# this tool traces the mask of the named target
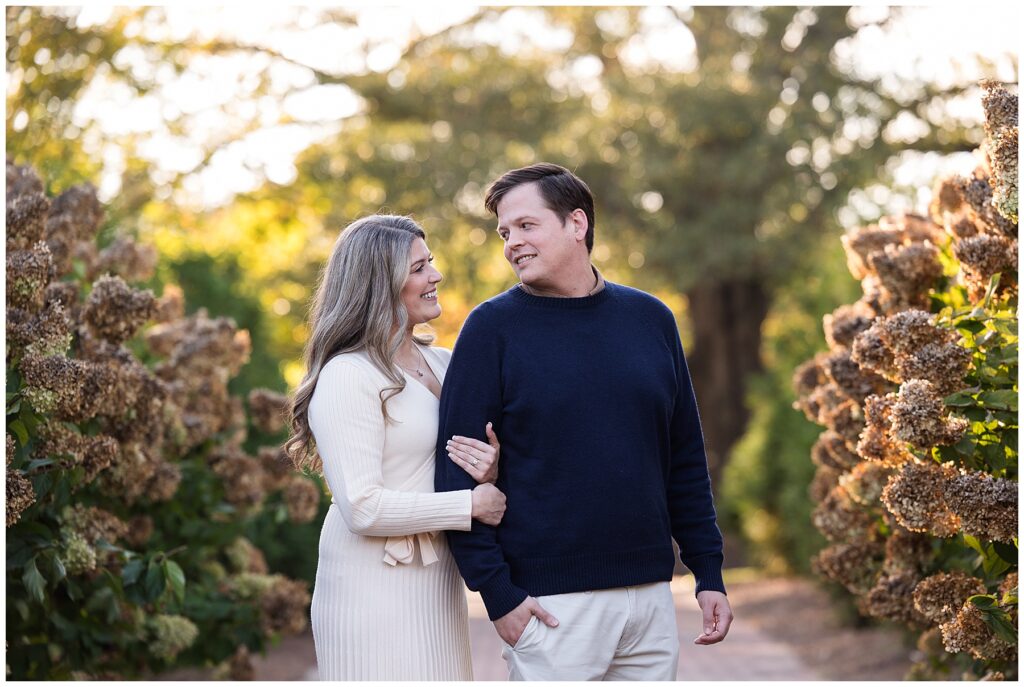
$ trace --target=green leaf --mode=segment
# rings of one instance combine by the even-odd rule
[[[1015,565],[1018,561],[1018,550],[1016,546],[1002,542],[993,542],[992,546],[999,557],[1005,561]]]
[[[144,585],[146,598],[150,601],[155,601],[164,591],[166,587],[166,583],[162,566],[158,564],[154,561],[150,561],[147,571]]]
[[[980,542],[976,537],[969,535],[965,533],[963,536],[964,543],[968,546],[976,551],[983,556],[987,555]]]
[[[164,573],[170,584],[172,590],[179,603],[183,604],[186,584],[186,579],[183,571],[177,563],[171,560],[167,560],[164,564]]]
[[[54,586],[66,577],[66,569],[62,561],[58,555],[54,554],[51,559],[52,576],[51,581]]]
[[[144,565],[143,560],[136,558],[128,563],[122,570],[122,579],[126,587],[135,583],[138,579],[143,571]]]
[[[44,603],[44,598],[45,580],[39,571],[36,565],[36,558],[32,558],[27,564],[22,576],[22,581],[31,596],[40,604]]]
[[[944,405],[952,407],[969,407],[975,405],[976,401],[973,395],[974,391],[967,390],[969,391],[958,391],[946,397],[943,401]]]
[[[979,608],[986,609],[995,606],[996,600],[992,595],[972,595],[967,600]]]
[[[1018,397],[1019,393],[1011,389],[1001,389],[981,392],[978,396],[978,401],[985,407],[1017,412]]]
[[[24,423],[20,420],[14,420],[8,424],[8,429],[14,432],[21,446],[27,445],[29,438],[28,431]],[[8,414],[10,414],[10,410],[9,408]]]
[[[995,608],[982,613],[982,617],[992,630],[1004,641],[1011,644],[1017,644],[1017,631],[1010,619],[1009,615],[1001,609]]]

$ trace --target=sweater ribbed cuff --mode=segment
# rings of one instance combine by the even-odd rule
[[[509,572],[506,568],[496,574],[480,587],[479,591],[484,602],[490,620],[495,621],[512,611],[526,599],[528,595],[526,591],[514,585],[511,581]]]
[[[725,557],[720,553],[701,556],[683,561],[687,568],[693,573],[695,580],[695,595],[703,591],[717,591],[726,594],[722,573],[722,565]]]

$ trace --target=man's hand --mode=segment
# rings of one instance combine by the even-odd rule
[[[551,627],[558,627],[558,620],[544,609],[533,597],[528,596],[520,605],[494,622],[497,633],[509,646],[515,646],[518,642],[532,616],[536,615],[540,621]]]
[[[697,594],[697,599],[703,615],[703,633],[694,640],[694,644],[707,645],[721,642],[727,634],[733,618],[731,608],[725,594],[711,590],[706,590]]]

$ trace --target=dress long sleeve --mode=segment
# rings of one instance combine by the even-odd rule
[[[381,412],[379,393],[382,386],[359,362],[335,359],[324,366],[317,384],[317,390],[309,410],[310,426],[315,436],[327,483],[349,529],[356,534],[387,537],[442,530],[469,530],[472,524],[472,502],[470,489],[441,493],[399,491],[383,487],[382,460],[385,438],[385,421]]]

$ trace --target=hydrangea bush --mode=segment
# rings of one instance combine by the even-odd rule
[[[862,283],[864,297],[823,317],[824,332],[830,349],[801,365],[794,374],[798,410],[825,428],[811,454],[817,470],[810,491],[817,504],[813,522],[831,543],[811,561],[816,572],[845,586],[855,597],[862,614],[900,623],[919,635],[917,660],[908,677],[919,679],[1017,679],[1018,540],[1017,97],[995,83],[983,82],[986,138],[979,153],[981,163],[971,176],[944,178],[936,185],[928,217],[906,214],[853,230],[842,237],[850,273]]]
[[[241,448],[250,434],[270,440],[283,429],[285,396],[264,390],[251,392],[247,406],[227,386],[250,356],[249,335],[227,318],[211,318],[204,309],[186,318],[181,290],[167,285],[160,297],[131,285],[152,278],[158,259],[154,250],[121,236],[100,249],[96,238],[104,215],[92,186],[78,186],[50,199],[34,171],[7,162],[7,348],[6,352],[7,676],[13,679],[111,679],[145,677],[181,664],[216,667],[217,676],[252,679],[250,657],[278,636],[306,629],[310,596],[306,583],[271,574],[259,549],[241,535],[271,494],[280,492],[293,523],[314,519],[321,496],[319,484],[294,471],[278,446],[266,446],[254,457]]]

